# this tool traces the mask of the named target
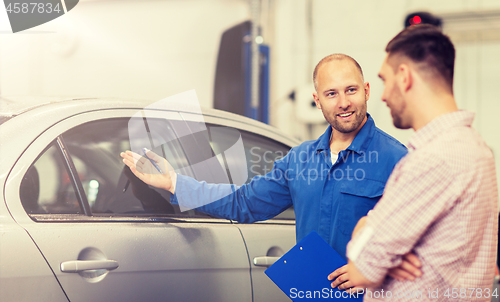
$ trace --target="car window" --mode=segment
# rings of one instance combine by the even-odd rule
[[[69,130],[61,135],[61,141],[70,158],[83,190],[92,215],[97,216],[127,216],[150,215],[185,216],[209,216],[192,210],[181,212],[179,206],[170,204],[170,193],[149,186],[140,181],[123,163],[119,153],[131,149],[131,139],[136,147],[141,146],[151,149],[168,160],[175,169],[182,169],[184,174],[192,177],[186,157],[169,121],[162,119],[148,118],[147,135],[136,135],[138,130],[131,126],[143,124],[142,117],[136,124],[129,118],[114,118],[85,123]],[[29,214],[45,214],[83,213],[68,174],[69,170],[57,145],[53,143],[37,160],[26,174],[21,187],[22,203]],[[36,193],[36,187],[30,185],[39,183],[40,191],[38,198],[33,197]],[[66,208],[61,208],[64,203]],[[37,172],[39,177],[34,176]]]
[[[131,149],[130,140],[136,146],[144,146],[168,160],[175,169],[184,168],[189,165],[171,125],[167,120],[161,119],[147,118],[148,135],[137,135],[133,133],[142,130],[136,129],[130,125],[141,125],[142,119],[134,123],[132,119],[111,119],[92,122],[81,125],[63,134],[64,141],[74,162],[84,189],[93,214],[116,214],[125,215],[148,214],[191,215],[197,216],[201,214],[195,211],[181,212],[178,206],[170,204],[170,193],[148,186],[139,179],[123,164],[120,152]]]
[[[225,167],[229,172],[236,171],[246,170],[244,183],[249,183],[255,175],[265,175],[272,170],[274,162],[287,154],[290,148],[287,146],[269,138],[253,133],[228,127],[213,125],[208,125],[210,136],[210,143],[221,165]],[[226,152],[235,147],[240,137],[242,141],[245,159],[239,157],[237,152]],[[292,207],[275,217],[275,219],[296,219]]]
[[[54,214],[78,214],[83,212],[68,173],[67,165],[65,164],[63,156],[55,141],[40,155],[24,176],[20,188],[20,197],[24,208],[28,214],[43,214],[47,213]]]
[[[198,123],[186,123],[182,121],[148,118],[148,135],[135,135],[130,118],[113,118],[85,123],[69,130],[61,135],[60,141],[70,158],[75,170],[74,174],[79,179],[85,200],[78,200],[76,184],[71,181],[70,170],[59,145],[54,142],[42,153],[24,176],[21,186],[21,200],[28,214],[82,214],[84,205],[87,202],[92,215],[103,216],[163,215],[205,217],[209,216],[193,210],[181,212],[179,206],[170,204],[170,193],[148,186],[141,181],[123,164],[120,152],[131,149],[130,140],[134,135],[133,145],[147,147],[158,146],[152,150],[167,159],[175,169],[185,175],[215,183],[247,183],[256,175],[263,175],[272,169],[274,161],[284,156],[290,150],[287,146],[263,136],[229,127],[210,125],[203,131],[199,131]],[[294,219],[293,208],[287,210],[275,218]],[[228,152],[239,138],[243,145],[240,152]],[[189,127],[190,135],[177,138],[180,127]],[[196,156],[186,156],[187,149]],[[245,160],[241,159],[241,154],[245,154]],[[140,120],[136,124],[144,123]]]

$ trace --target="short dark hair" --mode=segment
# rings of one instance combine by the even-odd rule
[[[335,60],[349,60],[354,63],[357,68],[359,71],[362,78],[363,79],[364,78],[362,69],[358,62],[353,58],[345,54],[337,53],[333,54],[331,54],[323,58],[316,66],[313,73],[313,83],[316,90],[317,90],[317,82],[316,80],[319,69],[322,65],[328,62]]]
[[[429,70],[443,78],[452,91],[453,82],[455,53],[455,49],[449,38],[445,35],[435,26],[427,24],[422,24],[406,28],[397,35],[390,41],[385,49],[389,56],[397,55],[401,55],[408,58],[416,63],[423,63],[425,69]]]

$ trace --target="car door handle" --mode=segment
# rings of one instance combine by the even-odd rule
[[[260,257],[255,257],[253,260],[254,265],[257,266],[270,266],[280,259],[280,257],[266,256],[258,256]]]
[[[60,268],[61,272],[72,273],[76,273],[88,270],[97,270],[101,269],[112,270],[117,269],[119,265],[117,261],[111,260],[77,260],[75,261],[65,261],[60,264]]]

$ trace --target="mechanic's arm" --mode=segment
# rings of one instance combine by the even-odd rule
[[[185,209],[195,209],[219,218],[235,220],[239,222],[249,223],[268,219],[277,215],[286,209],[292,204],[291,197],[287,182],[287,178],[283,176],[286,169],[288,156],[276,161],[271,171],[264,176],[256,176],[251,182],[240,187],[232,184],[212,184],[201,181],[176,173],[166,160],[149,150],[146,155],[153,160],[159,167],[161,174],[148,159],[130,151],[125,152],[121,154],[124,162],[136,176],[148,184],[173,193],[170,203],[179,205]]]

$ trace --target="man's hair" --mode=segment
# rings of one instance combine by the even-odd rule
[[[445,35],[435,26],[426,24],[422,24],[406,28],[393,38],[388,44],[385,50],[389,54],[389,58],[398,55],[405,57],[420,65],[419,67],[432,72],[432,74],[437,75],[444,79],[450,90],[452,90],[453,84],[455,49],[449,38]],[[392,67],[396,69],[397,65]]]
[[[349,60],[355,64],[355,65],[358,69],[361,75],[362,80],[363,78],[363,72],[361,67],[356,60],[349,56],[344,54],[339,53],[335,53],[327,56],[322,59],[316,66],[313,73],[313,80],[314,86],[317,92],[317,75],[320,67],[324,64],[334,60],[340,60],[338,61],[345,60]]]

